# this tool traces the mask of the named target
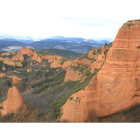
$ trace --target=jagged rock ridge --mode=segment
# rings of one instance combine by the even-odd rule
[[[71,96],[71,101],[69,98],[62,108],[62,112],[63,114],[61,118],[62,121],[66,120],[72,122],[81,122],[88,121],[94,117],[105,117],[120,111],[127,109],[136,104],[140,102],[140,65],[140,21],[129,21],[122,26],[119,30],[117,35],[112,45],[112,48],[108,51],[107,55],[106,60],[102,68],[95,77],[94,76],[89,85],[83,90],[76,93]]]

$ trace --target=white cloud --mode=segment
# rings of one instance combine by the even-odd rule
[[[41,0],[0,0],[0,34],[26,35],[31,36],[38,38],[38,37],[43,38],[51,36],[59,35],[66,36],[72,36],[90,38],[114,38],[120,26],[128,20],[131,19],[139,19],[139,5],[138,0],[134,0],[131,3],[127,0],[120,1],[120,0],[113,1],[111,0],[81,0]],[[74,18],[62,18],[60,17],[76,17]],[[75,18],[77,17],[87,17],[85,18]]]

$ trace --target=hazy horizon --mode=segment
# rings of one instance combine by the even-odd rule
[[[0,28],[0,37],[7,37],[31,39],[37,40],[38,39],[43,39],[52,37],[56,36],[71,37],[75,37],[89,39],[98,40],[102,40],[106,39],[109,40],[113,40],[115,37],[119,28],[124,22],[125,20],[113,18],[93,17],[51,17],[47,17],[44,22],[47,24],[41,25],[40,24],[36,25],[32,24],[27,25],[23,24],[25,23],[19,24],[16,23],[11,25],[5,26],[4,24],[3,28]],[[29,22],[33,22],[32,18]],[[40,19],[43,20],[45,19]],[[22,24],[22,29],[21,27]],[[20,24],[20,28],[19,26]]]
[[[136,2],[130,3],[126,0],[122,1],[113,1],[109,0],[103,1],[104,0],[93,1],[89,0],[85,1],[78,1],[80,0],[75,1],[73,0],[69,1],[59,0],[60,1],[53,0],[49,1],[43,0],[14,0],[5,0],[1,2],[0,15],[1,19],[0,28],[0,36],[22,37],[27,37],[37,39],[43,39],[55,36],[74,37],[82,37],[80,38],[99,40],[109,39],[113,40],[115,37],[119,29],[123,24],[129,20],[138,19],[140,16],[136,10],[140,7],[134,3]],[[122,6],[127,2],[127,7]],[[130,9],[131,6],[131,11]]]

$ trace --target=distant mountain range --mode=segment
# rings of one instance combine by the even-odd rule
[[[0,50],[7,50],[7,47],[12,46],[29,46],[29,45],[33,47],[37,50],[48,49],[54,49],[52,48],[63,50],[69,50],[74,51],[80,53],[86,53],[92,48],[96,48],[94,47],[100,48],[105,42],[110,43],[108,40],[104,40],[98,41],[91,39],[78,38],[74,37],[70,37],[56,36],[44,39],[37,41],[36,41],[31,38],[28,39],[20,37],[21,38],[3,37],[0,36]]]

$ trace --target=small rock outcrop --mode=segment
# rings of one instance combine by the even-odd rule
[[[6,77],[6,74],[4,73],[0,73],[0,78],[5,77]]]
[[[3,61],[4,58],[2,57],[0,57],[0,61]]]
[[[6,76],[12,79],[12,83],[15,84],[20,84],[20,82],[22,79],[14,75],[12,76]]]
[[[2,69],[4,72],[6,70],[5,66],[3,66]]]
[[[32,70],[31,69],[27,69],[27,72],[31,72]]]

